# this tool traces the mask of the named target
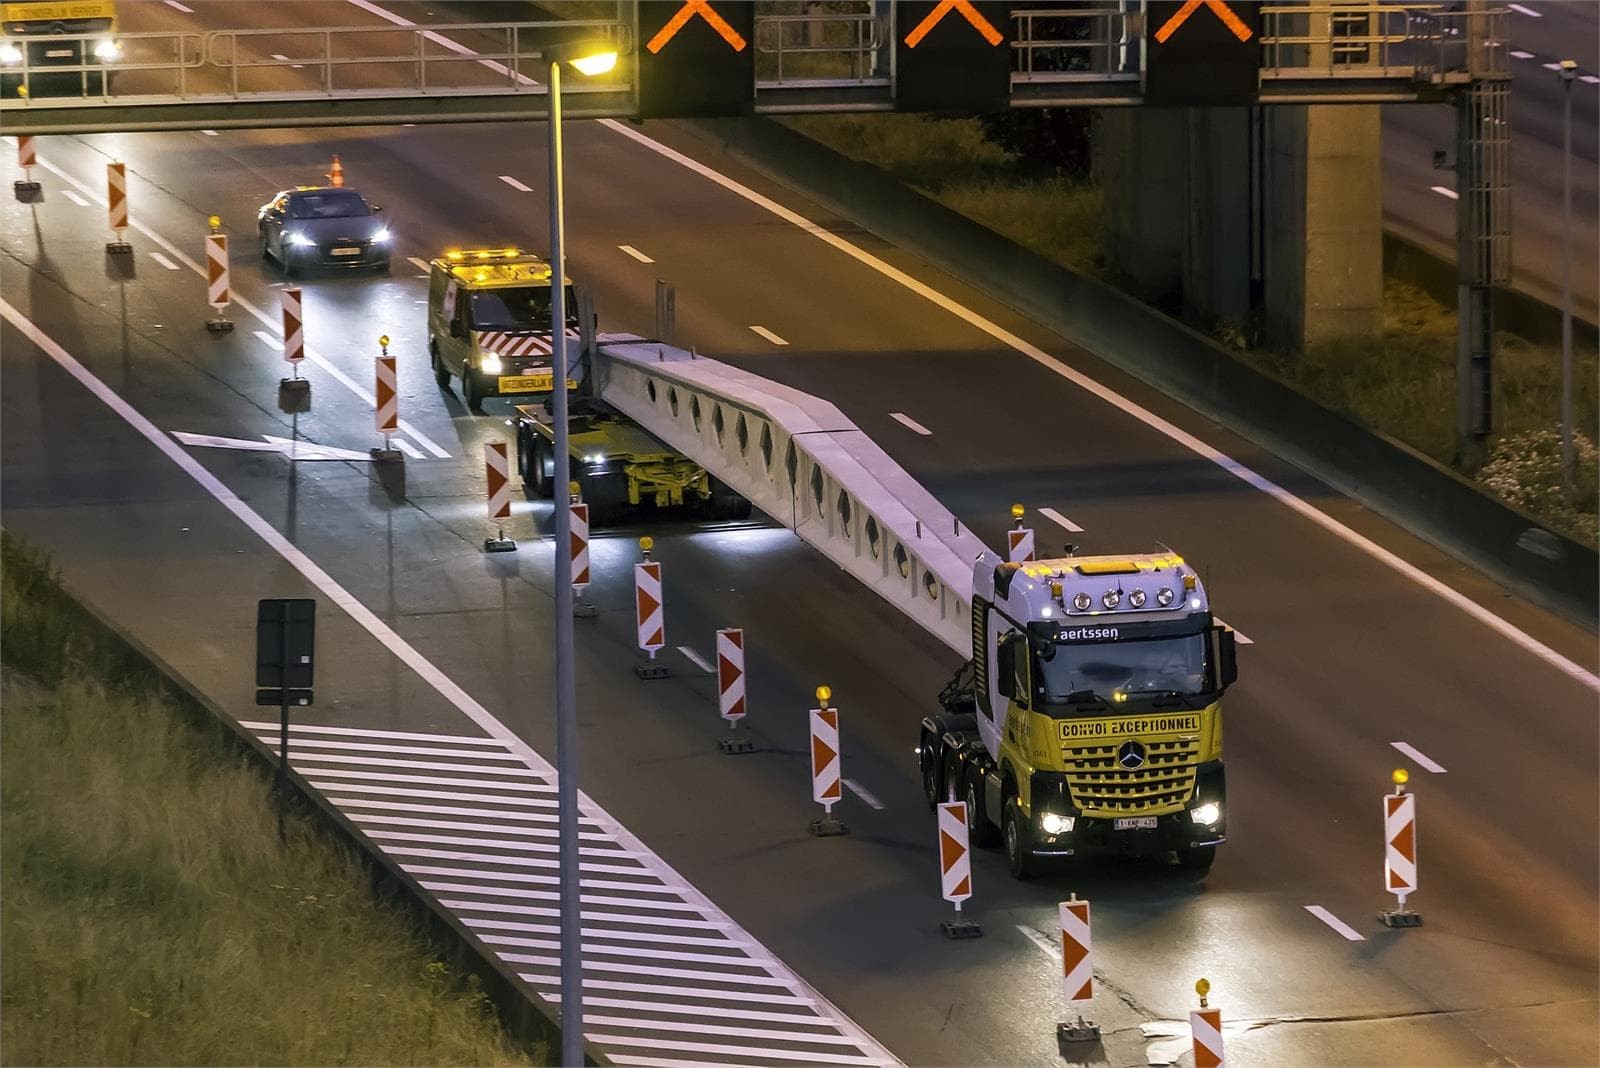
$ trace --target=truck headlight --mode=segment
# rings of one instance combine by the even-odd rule
[[[284,235],[290,245],[296,247],[308,247],[313,245],[314,241],[304,233],[300,232],[289,232]]]
[[[94,54],[99,60],[106,61],[118,59],[122,51],[116,42],[109,40],[104,40],[95,45]]]
[[[1192,823],[1208,826],[1213,826],[1220,821],[1222,813],[1220,804],[1213,802],[1207,802],[1190,810],[1189,814]]]
[[[486,374],[495,375],[501,374],[503,366],[501,361],[497,354],[485,354],[480,361],[480,371]]]
[[[1071,832],[1075,824],[1075,818],[1047,811],[1040,816],[1040,828],[1045,834],[1053,836]]]
[[[23,58],[23,54],[20,48],[8,42],[0,46],[0,62],[7,64],[16,64],[21,62]]]

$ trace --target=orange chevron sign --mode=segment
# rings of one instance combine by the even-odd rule
[[[1190,16],[1203,5],[1211,10],[1240,42],[1248,42],[1253,35],[1251,30],[1239,16],[1231,10],[1225,0],[1187,0],[1187,2],[1158,29],[1154,36],[1156,41],[1164,44]]]
[[[657,54],[695,14],[699,14],[736,52],[743,51],[747,42],[735,29],[714,10],[708,0],[685,0],[684,4],[651,39],[645,47],[653,54]]]
[[[1004,39],[1001,33],[986,19],[982,16],[969,0],[941,0],[935,8],[905,37],[904,42],[908,48],[915,48],[944,17],[948,13],[953,10],[961,14],[985,39],[992,46],[999,46]]]

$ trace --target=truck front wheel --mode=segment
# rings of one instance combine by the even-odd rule
[[[942,797],[939,780],[938,757],[935,737],[924,732],[919,749],[919,760],[924,792],[930,810],[935,809]]]
[[[993,844],[993,830],[992,825],[980,806],[982,773],[974,770],[967,778],[964,799],[966,805],[969,840],[974,847],[983,848]]]
[[[1029,880],[1033,875],[1037,864],[1033,853],[1031,827],[1028,820],[1022,813],[1015,797],[1006,799],[1004,811],[1004,843],[1007,862],[1011,875],[1020,881]]]

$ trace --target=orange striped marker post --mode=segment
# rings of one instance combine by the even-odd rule
[[[754,752],[754,743],[746,736],[736,733],[739,723],[747,714],[747,701],[745,667],[745,641],[743,628],[726,628],[717,630],[715,638],[715,651],[719,715],[734,733],[718,742],[722,753],[733,755]]]
[[[1008,553],[1008,562],[1017,563],[1031,562],[1036,559],[1034,531],[1023,526],[1024,506],[1019,503],[1012,506],[1011,513],[1014,524],[1013,529],[1007,531]]]
[[[207,268],[207,299],[214,311],[214,316],[206,321],[206,329],[212,333],[224,333],[233,331],[234,323],[224,315],[231,300],[229,252],[228,236],[220,232],[221,220],[218,215],[211,215],[208,220],[210,231],[205,238],[205,256]]]
[[[383,435],[383,447],[371,449],[371,454],[375,460],[387,462],[402,461],[402,454],[392,446],[392,436],[398,430],[397,360],[388,353],[389,337],[383,334],[378,339],[381,354],[375,358],[375,423],[377,431]]]
[[[286,410],[293,410],[291,405],[304,404],[309,395],[310,381],[300,377],[298,367],[305,358],[302,293],[300,287],[286,287],[280,291],[280,306],[282,330],[283,359],[291,365],[291,378],[280,379],[280,393],[281,397],[280,404]]]
[[[569,486],[571,574],[573,578],[574,604],[573,613],[575,618],[595,618],[598,614],[598,607],[585,598],[585,593],[591,582],[591,563],[589,545],[590,510],[588,505],[582,501],[580,483],[571,480]]]
[[[810,829],[813,836],[823,837],[847,834],[847,828],[832,813],[832,807],[842,799],[842,779],[839,728],[839,709],[830,706],[831,688],[825,685],[815,689],[819,707],[809,711],[811,768],[814,801],[824,806],[824,816],[810,820]]]
[[[503,441],[485,443],[484,447],[488,512],[488,519],[496,524],[497,536],[485,539],[484,552],[512,552],[516,547],[514,540],[506,537],[503,530],[504,522],[511,517],[511,503],[509,465],[507,446]]]
[[[1057,1032],[1059,1044],[1099,1041],[1101,1036],[1098,1026],[1085,1018],[1084,1013],[1091,1007],[1093,998],[1093,964],[1089,901],[1079,899],[1074,892],[1069,899],[1058,904],[1058,921],[1061,935],[1064,995],[1068,1010],[1075,1013],[1075,1022],[1057,1024]]]
[[[967,805],[963,802],[948,802],[937,805],[937,827],[942,897],[954,905],[956,919],[941,921],[941,929],[945,936],[952,939],[981,937],[982,929],[978,922],[961,917],[962,903],[972,897],[972,880]]]
[[[31,136],[17,136],[18,162],[24,173],[24,179],[14,181],[14,192],[17,199],[24,202],[30,201],[40,192],[40,184],[32,178],[31,170],[37,163],[35,148],[35,138]]]
[[[1387,927],[1394,928],[1422,926],[1422,916],[1407,907],[1407,897],[1418,889],[1418,880],[1416,818],[1416,797],[1405,792],[1410,773],[1401,767],[1391,773],[1396,792],[1383,797],[1385,837],[1384,889],[1398,897],[1397,908],[1379,913],[1379,920]]]
[[[1208,1007],[1207,996],[1210,989],[1209,981],[1202,977],[1194,984],[1200,1003],[1199,1009],[1191,1012],[1190,1017],[1195,1068],[1224,1068],[1225,1062],[1220,1009]]]
[[[105,251],[117,255],[131,254],[131,246],[124,240],[124,233],[128,225],[128,212],[125,164],[119,161],[107,164],[108,198],[108,222],[114,236],[112,241],[107,243]]]
[[[662,563],[650,559],[654,539],[646,535],[638,540],[645,559],[634,565],[637,647],[648,655],[649,663],[635,663],[634,670],[637,677],[648,680],[667,677],[671,674],[667,666],[655,662],[656,653],[665,646],[664,631],[664,601],[662,589]]]

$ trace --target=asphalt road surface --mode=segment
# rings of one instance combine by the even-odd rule
[[[1571,86],[1573,156],[1572,285],[1574,313],[1592,323],[1597,319],[1600,218],[1597,212],[1600,165],[1597,144],[1600,116],[1600,5],[1584,0],[1533,0],[1510,6],[1511,101],[1513,286],[1559,308],[1562,259],[1563,88],[1555,71],[1546,66],[1567,58],[1578,62],[1580,76]],[[1383,110],[1384,205],[1386,226],[1450,260],[1455,258],[1455,180],[1454,169],[1434,170],[1433,151],[1443,150],[1454,168],[1454,109],[1444,105],[1388,105]]]
[[[1061,1004],[1054,907],[1071,890],[1094,901],[1100,1043],[1074,1059],[1119,1065],[1161,1062],[1207,976],[1237,1064],[1594,1064],[1600,845],[1595,631],[1528,604],[1346,498],[964,286],[833,217],[673,125],[577,124],[568,128],[569,274],[595,287],[603,328],[648,330],[657,277],[677,285],[681,341],[834,401],[981,536],[998,543],[1013,500],[1028,505],[1043,549],[1069,539],[1096,550],[1173,545],[1203,571],[1218,614],[1251,640],[1227,702],[1231,840],[1203,881],[1151,862],[1076,862],[1019,885],[990,852],[974,857],[978,941],[943,940],[932,819],[921,799],[911,747],[955,658],[780,527],[760,521],[709,529],[688,517],[650,516],[594,540],[596,619],[578,624],[583,786],[618,824],[595,848],[638,853],[652,872],[682,875],[682,902],[784,961],[763,1001],[716,1000],[688,939],[632,964],[636,986],[666,968],[679,994],[617,993],[619,963],[586,976],[592,995],[631,1004],[591,1009],[590,1035],[636,1063],[873,1063],[871,1038],[909,1064],[1053,1063]],[[483,442],[509,438],[504,401],[472,416],[427,370],[421,261],[452,245],[545,245],[543,126],[111,136],[43,140],[43,203],[1,207],[0,490],[6,527],[50,548],[73,589],[244,722],[261,719],[251,700],[254,599],[310,594],[323,600],[317,704],[296,721],[360,734],[308,733],[318,781],[339,784],[329,753],[392,761],[396,732],[450,738],[425,747],[478,746],[487,734],[551,757],[548,506],[518,501],[515,555],[484,555]],[[254,208],[282,187],[318,179],[337,150],[350,183],[384,206],[399,243],[393,276],[336,275],[303,282],[314,410],[295,419],[278,412],[277,270],[253,258]],[[424,856],[414,823],[392,824],[410,788],[383,773],[338,789],[406,863],[498,939],[497,907],[529,905],[506,841],[516,823],[482,768],[460,773],[499,831],[450,831],[452,859]],[[64,369],[64,353],[158,431],[261,441],[267,435],[360,452],[378,443],[366,390],[380,332],[399,358],[404,470],[225,448],[186,448],[206,486]],[[1382,928],[1380,797],[1395,766],[1410,768],[1420,808],[1422,929]],[[848,838],[811,839],[804,713],[816,684],[829,683],[842,710]],[[858,1050],[773,1053],[771,1036],[712,1031],[689,1003],[782,1014],[810,990]],[[747,628],[753,755],[722,756],[712,680],[697,668],[721,625]],[[646,531],[665,569],[669,680],[636,680],[629,566]],[[233,334],[207,335],[204,287],[193,267],[211,211],[234,237],[233,287],[265,320],[235,303]],[[128,163],[135,276],[107,262],[101,182],[110,157]],[[934,301],[728,188],[729,180],[775,200],[938,293]],[[1196,453],[1147,415],[1159,416],[1294,495],[1270,496]],[[730,1017],[711,1025],[758,1033],[795,1025]],[[328,20],[310,5],[273,5],[276,19]],[[173,26],[191,15],[149,4],[137,16]],[[1069,366],[1114,394],[1092,391],[1059,373]],[[551,965],[532,962],[533,986],[547,991]],[[1056,530],[1044,507],[1084,529]],[[1041,351],[1030,358],[989,326]],[[682,151],[724,182],[683,165]]]

